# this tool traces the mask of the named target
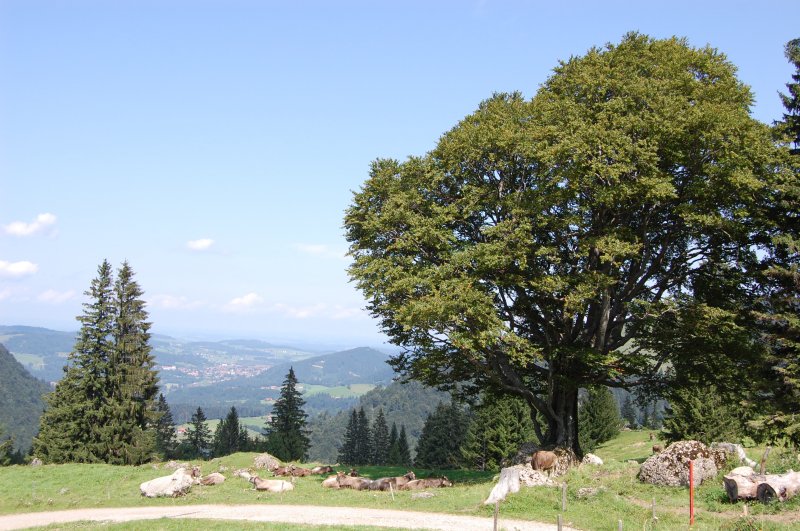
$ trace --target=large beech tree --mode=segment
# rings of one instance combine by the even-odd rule
[[[391,361],[399,372],[429,384],[456,388],[468,393],[484,388],[521,397],[528,403],[540,439],[547,444],[571,448],[579,455],[577,411],[579,389],[593,385],[624,386],[675,373],[675,367],[693,370],[705,359],[739,355],[721,343],[704,342],[705,351],[652,341],[646,350],[637,339],[652,336],[666,314],[672,322],[687,312],[703,324],[706,313],[722,324],[702,337],[739,326],[735,309],[715,306],[714,289],[741,291],[756,259],[754,211],[760,209],[777,167],[769,129],[749,116],[752,95],[724,55],[711,48],[694,49],[681,39],[658,40],[632,33],[619,42],[560,63],[532,100],[517,94],[496,94],[444,135],[430,154],[404,161],[378,160],[346,213],[345,226],[353,263],[349,271],[391,340],[405,349]]]

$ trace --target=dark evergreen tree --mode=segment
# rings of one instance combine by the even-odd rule
[[[670,403],[666,410],[666,417],[663,422],[663,438],[669,443],[681,440],[696,440],[709,444],[715,441],[739,442],[745,433],[744,429],[747,418],[744,410],[738,407],[733,397],[724,395],[713,384],[692,389],[686,389],[673,393]]]
[[[0,425],[0,466],[6,466],[12,463],[13,457],[13,441],[11,438],[3,440],[4,433],[4,429],[2,425]]]
[[[497,470],[508,460],[514,457],[523,442],[534,440],[535,436],[528,406],[522,399],[505,396],[501,397],[485,394],[481,403],[475,410],[470,422],[461,450],[462,458],[465,464],[483,470]]]
[[[76,462],[92,463],[105,461],[108,453],[108,446],[101,432],[108,423],[106,408],[110,401],[108,379],[110,353],[113,352],[114,304],[112,270],[107,260],[98,267],[98,276],[92,280],[89,290],[85,292],[91,301],[83,304],[84,312],[78,319],[81,325],[77,340],[68,358],[69,364],[64,367],[64,376],[57,384],[55,390],[45,397],[47,407],[40,420],[40,431],[33,444],[33,454],[46,462],[55,463]]]
[[[406,467],[410,467],[412,464],[412,460],[405,425],[402,425],[397,440],[397,465]]]
[[[621,415],[622,417],[630,428],[634,428],[636,425],[636,411],[630,394],[628,394],[623,402],[621,410]]]
[[[399,448],[398,441],[399,437],[398,430],[396,425],[393,421],[392,425],[389,438],[389,448],[387,460],[389,465],[398,465],[400,461]]]
[[[616,401],[608,388],[603,386],[589,387],[586,394],[579,402],[579,429],[581,449],[586,452],[592,452],[597,445],[607,441],[619,434],[621,421]]]
[[[170,459],[174,457],[177,445],[175,425],[170,408],[162,393],[159,396],[156,406],[156,411],[158,414],[158,418],[156,422],[155,437],[156,450],[163,459]]]
[[[788,136],[795,148],[791,151],[795,155],[800,155],[800,38],[789,41],[786,45],[785,50],[785,54],[790,63],[794,66],[795,71],[792,75],[792,82],[786,84],[788,90],[788,94],[781,94],[781,100],[786,110],[783,121],[779,126]]]
[[[349,465],[356,465],[358,460],[356,452],[358,431],[358,414],[354,408],[350,414],[342,445],[339,450],[338,458],[337,459],[339,463]]]
[[[113,333],[114,346],[109,357],[109,367],[108,380],[111,399],[107,408],[109,420],[104,429],[104,439],[110,444],[107,462],[119,464],[138,464],[149,459],[156,446],[158,376],[149,343],[151,323],[147,321],[143,291],[134,279],[134,273],[126,260],[119,269],[114,287],[115,301],[115,311]]]
[[[373,451],[372,464],[382,466],[388,464],[388,459],[390,444],[390,434],[382,408],[379,409],[373,426],[372,435],[372,443]]]
[[[757,321],[768,350],[762,371],[762,385],[749,399],[749,407],[759,415],[750,422],[749,427],[759,439],[772,444],[800,444],[800,370],[800,39],[795,39],[786,44],[786,56],[795,68],[791,83],[786,84],[790,93],[781,95],[786,112],[783,121],[776,124],[776,134],[785,147],[793,147],[785,155],[787,169],[774,193],[774,206],[767,213],[765,221],[773,228],[767,253],[763,261],[762,295],[759,300],[760,304],[756,312]]]
[[[110,264],[104,260],[86,293],[91,302],[84,303],[84,314],[78,317],[81,328],[63,377],[46,400],[48,407],[41,419],[39,436],[34,441],[34,454],[48,462],[105,462],[115,464],[138,464],[150,459],[156,450],[156,427],[158,416],[156,400],[158,379],[148,342],[150,337],[142,290],[133,279],[133,272],[127,262],[122,265],[114,282]]]
[[[309,446],[309,439],[306,427],[306,415],[303,409],[305,403],[296,387],[298,382],[292,367],[282,385],[279,399],[273,405],[271,421],[267,426],[267,443],[268,451],[282,461],[294,461],[301,460],[306,456]]]
[[[211,431],[206,422],[207,420],[202,408],[198,407],[196,412],[192,416],[187,432],[186,440],[192,457],[207,458],[211,452],[211,444],[212,440]]]
[[[461,447],[465,439],[468,425],[468,419],[462,408],[454,404],[447,405],[440,403],[437,408],[427,419],[420,436],[416,450],[415,465],[420,467],[432,469],[441,468],[458,468],[462,463]]]
[[[213,452],[215,457],[223,456],[242,451],[247,449],[249,440],[246,430],[240,423],[236,408],[232,406],[227,416],[218,423],[213,440]]]
[[[358,410],[356,429],[355,448],[356,464],[363,465],[372,464],[372,460],[374,452],[372,445],[372,435],[367,416],[363,407]]]

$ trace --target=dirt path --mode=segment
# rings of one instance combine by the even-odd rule
[[[485,531],[493,529],[493,518],[452,515],[448,514],[344,507],[328,507],[285,505],[184,505],[186,506],[84,509],[4,515],[0,517],[0,531],[79,521],[104,521],[119,522],[165,518],[182,518],[256,521],[319,525],[343,525],[354,526],[363,525],[412,529],[433,529],[449,531]],[[498,529],[525,531],[554,531],[558,526],[528,521],[501,518],[498,523]],[[576,531],[563,527],[567,531]]]

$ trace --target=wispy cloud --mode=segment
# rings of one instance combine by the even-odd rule
[[[330,317],[335,320],[351,319],[353,318],[368,317],[367,312],[363,308],[357,307],[347,307],[336,305],[332,310]]]
[[[4,231],[8,234],[21,237],[33,235],[51,230],[56,221],[56,216],[50,213],[43,213],[38,215],[33,222],[28,223],[20,221],[16,221],[4,226]]]
[[[324,244],[314,244],[296,243],[292,247],[304,254],[324,258],[333,258],[341,260],[347,260],[346,251],[341,249],[336,249]]]
[[[270,309],[296,319],[305,319],[311,317],[318,316],[326,310],[327,306],[324,304],[320,303],[312,305],[298,306],[281,303],[275,303]]]
[[[0,291],[0,301],[9,298],[11,295],[11,290],[7,289],[3,289],[1,290]]]
[[[196,251],[204,251],[210,249],[214,243],[214,239],[205,238],[201,238],[203,239],[191,240],[186,243],[186,247],[191,250]]]
[[[38,270],[38,265],[28,261],[11,262],[0,260],[0,276],[9,277],[20,277],[36,273]]]
[[[43,292],[38,295],[37,300],[50,304],[61,304],[73,298],[76,294],[76,292],[72,290],[61,292],[54,290],[50,289]]]
[[[234,312],[239,311],[247,311],[261,304],[264,300],[261,296],[254,292],[252,292],[242,296],[234,298],[226,304],[224,308],[225,310]]]
[[[149,297],[149,304],[150,306],[169,310],[178,309],[184,310],[193,309],[205,306],[207,304],[201,301],[191,300],[184,296],[178,296],[166,294],[157,294]]]

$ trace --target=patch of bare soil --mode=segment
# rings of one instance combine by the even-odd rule
[[[85,509],[18,514],[0,516],[0,531],[79,521],[123,522],[167,518],[182,518],[228,520],[241,520],[316,525],[372,526],[411,529],[433,529],[447,531],[485,531],[493,528],[493,518],[434,513],[342,507],[288,506],[284,505],[184,505],[186,506]],[[498,529],[525,531],[555,531],[558,526],[528,521],[499,518]],[[577,531],[564,527],[568,531]]]

